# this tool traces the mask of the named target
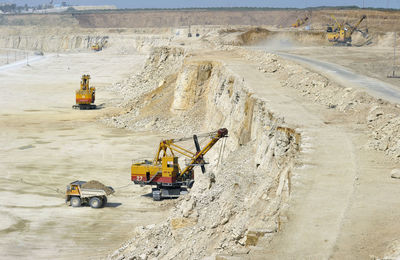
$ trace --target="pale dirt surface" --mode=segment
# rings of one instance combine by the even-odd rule
[[[399,167],[400,152],[398,107],[367,95],[348,80],[325,74],[323,70],[302,66],[265,52],[256,52],[231,45],[241,34],[227,30],[222,41],[220,32],[209,29],[202,39],[171,36],[173,29],[162,35],[143,36],[133,44],[129,35],[114,53],[112,48],[99,53],[50,54],[30,66],[18,65],[1,71],[0,127],[2,186],[0,190],[1,237],[0,248],[4,258],[50,258],[56,255],[60,258],[169,259],[363,259],[388,256],[390,260],[399,255],[400,214],[399,181],[390,177],[391,170]],[[154,202],[145,195],[150,189],[128,186],[131,159],[151,158],[161,134],[187,134],[196,131],[214,130],[219,127],[228,127],[230,132],[226,145],[209,152],[208,175],[199,175],[190,194],[174,201]],[[311,46],[314,36],[298,46],[291,40],[273,42],[274,47],[283,43],[279,50],[341,65],[357,74],[364,75],[398,86],[398,81],[386,78],[391,48],[381,42],[362,48],[349,47]],[[57,190],[63,192],[66,184],[76,179],[97,180],[116,189],[116,195],[110,197],[108,207],[97,211],[86,207],[74,209],[66,206]],[[97,104],[104,104],[105,108],[93,111],[75,111],[70,108],[82,73],[91,73],[93,86],[97,87]],[[371,27],[390,29],[381,19],[392,20],[398,14],[370,11]],[[83,16],[78,18],[83,26],[94,27],[108,22],[101,15]],[[149,50],[157,43],[170,47],[156,49],[145,62],[145,56],[131,52],[133,46],[141,50]],[[329,11],[320,11],[316,15],[322,24]],[[354,20],[361,15],[360,11],[348,11],[348,17]],[[289,24],[288,16],[267,18],[280,19]],[[137,73],[146,61],[146,71]],[[218,153],[224,151],[220,165]],[[334,14],[339,17],[343,12],[338,11]]]
[[[22,51],[23,50],[11,49],[0,49],[0,66],[1,66],[14,63],[18,61],[25,60],[26,60],[26,52]],[[32,52],[28,52],[30,56],[34,56]]]
[[[117,188],[130,184],[130,163],[133,158],[152,157],[154,148],[161,137],[150,133],[134,134],[121,129],[108,128],[96,122],[96,118],[113,109],[118,96],[106,91],[106,87],[122,79],[140,69],[145,57],[138,54],[122,55],[104,52],[92,53],[50,55],[30,66],[22,65],[0,71],[0,90],[2,94],[0,101],[0,156],[1,184],[0,195],[0,239],[0,259],[16,259],[49,258],[68,259],[79,256],[80,259],[97,259],[108,254],[113,249],[130,237],[130,232],[137,225],[155,223],[164,217],[164,204],[154,203],[151,198],[142,196],[148,192],[148,188],[140,188],[132,185],[121,189]],[[72,208],[64,204],[65,186],[72,181],[93,179],[114,187],[116,193],[109,197],[107,207],[100,209],[91,209],[90,207]],[[105,104],[103,109],[88,111],[73,110],[75,89],[79,88],[80,75],[88,72],[92,78],[91,84],[97,88],[96,104]]]
[[[400,87],[400,78],[388,78],[387,76],[393,72],[393,47],[329,47],[326,46],[322,47],[309,47],[299,48],[293,47],[286,52],[314,59],[328,62],[340,65],[356,73],[370,77],[375,78],[395,86]],[[400,50],[398,47],[396,51],[395,63],[396,67],[395,66],[396,75],[400,74],[399,66],[400,64],[400,58],[398,55]]]

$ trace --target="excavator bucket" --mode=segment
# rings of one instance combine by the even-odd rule
[[[199,153],[201,150],[198,140],[197,135],[193,135],[193,138],[197,153]],[[202,162],[200,164],[202,172],[205,173],[206,171],[204,164],[204,161],[202,157],[201,160]]]

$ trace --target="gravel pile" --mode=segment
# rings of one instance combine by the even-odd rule
[[[115,191],[111,188],[107,186],[106,186],[100,182],[95,180],[91,180],[91,181],[85,183],[81,186],[82,188],[91,189],[98,189],[103,190],[105,191],[107,195],[113,194],[114,192]]]

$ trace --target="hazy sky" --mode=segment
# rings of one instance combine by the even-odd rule
[[[400,0],[321,0],[240,0],[164,0],[118,0],[114,1],[104,0],[63,0],[72,5],[102,5],[109,4],[117,6],[119,8],[177,8],[200,7],[244,7],[242,6],[251,7],[295,7],[300,8],[316,6],[327,6],[350,5],[356,5],[362,7],[364,3],[365,8],[366,7],[400,8]],[[50,0],[43,1],[41,0],[10,0],[6,1],[0,0],[0,2],[11,2],[20,5],[28,4],[29,5],[36,5],[50,2]],[[54,3],[61,3],[61,0],[55,0]]]

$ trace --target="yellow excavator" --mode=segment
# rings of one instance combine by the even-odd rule
[[[142,186],[147,185],[152,185],[157,187],[152,189],[153,200],[158,201],[164,198],[176,198],[188,192],[186,188],[191,188],[194,182],[194,172],[193,168],[196,166],[200,166],[203,173],[205,172],[205,164],[204,155],[222,138],[227,137],[229,131],[225,128],[222,128],[217,131],[200,135],[193,135],[193,137],[189,137],[177,139],[162,140],[159,145],[156,155],[153,161],[146,160],[143,162],[137,163],[133,163],[131,167],[131,179],[134,183]],[[176,144],[178,142],[186,141],[191,139],[193,138],[196,150],[196,152],[192,152],[185,148]],[[189,159],[185,168],[181,168],[178,162],[178,157],[174,154],[177,153],[183,155]],[[198,141],[198,137],[210,137],[211,139],[208,144],[201,149]]]
[[[91,46],[91,48],[92,50],[97,52],[102,50],[103,49],[103,45],[98,43],[97,43]]]
[[[307,16],[303,17],[305,18],[298,18],[295,23],[292,24],[292,27],[295,28],[299,27],[306,23],[308,21],[309,17]]]
[[[89,86],[90,75],[82,75],[81,81],[80,84],[80,89],[76,91],[76,104],[72,106],[74,107],[72,108],[84,110],[89,109],[95,109],[97,105],[93,104],[95,101],[95,88]]]
[[[352,34],[356,31],[358,27],[365,18],[366,20],[366,15],[363,15],[359,21],[353,26],[349,24],[339,23],[336,18],[332,15],[331,16],[334,21],[335,21],[335,25],[327,27],[327,35],[328,41],[335,43],[337,45],[347,46],[351,46],[352,38]],[[366,37],[366,36],[363,32],[363,36]]]

